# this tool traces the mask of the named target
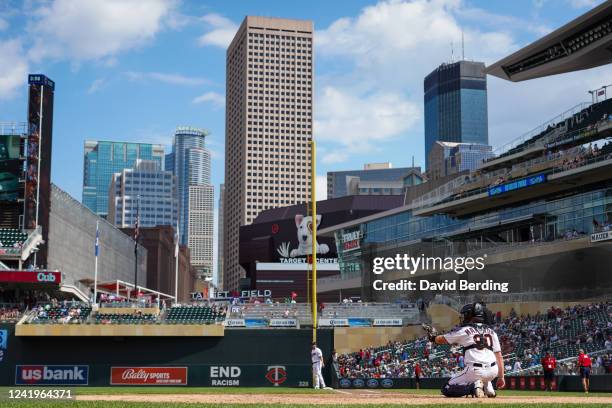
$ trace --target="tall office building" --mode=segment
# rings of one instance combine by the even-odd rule
[[[106,218],[108,210],[109,187],[114,174],[128,168],[133,168],[138,159],[151,160],[157,163],[163,170],[164,147],[160,145],[137,143],[102,141],[85,141],[84,150],[84,163],[82,203],[96,214]]]
[[[226,114],[224,230],[224,255],[225,259],[223,283],[225,289],[237,289],[244,272],[238,263],[239,239],[239,226],[251,223],[262,210],[306,202],[310,197],[311,161],[309,143],[312,139],[313,83],[313,25],[312,21],[246,16],[226,53]]]
[[[213,232],[214,188],[211,183],[211,153],[205,146],[205,140],[209,133],[205,130],[191,127],[178,127],[175,131],[172,150],[165,158],[166,167],[176,175],[179,206],[179,224],[181,244],[189,246],[191,256],[191,262],[200,277],[207,279],[212,278],[213,246]]]
[[[393,168],[391,163],[370,163],[364,165],[364,170],[352,170],[327,172],[327,198],[329,199],[341,197],[349,195],[356,195],[360,194],[360,188],[368,191],[361,191],[361,194],[375,194],[394,195],[393,188],[398,188],[402,191],[396,191],[395,194],[402,194],[404,187],[420,184],[422,180],[419,167],[413,167]],[[381,189],[381,191],[372,191],[372,189]]]
[[[178,219],[178,201],[176,191],[176,180],[171,171],[162,171],[158,162],[138,159],[133,169],[125,169],[113,175],[109,191],[109,198],[108,221],[120,228],[128,228],[134,226],[138,214],[141,226],[146,227],[162,226],[166,225],[176,227]]]
[[[218,205],[218,233],[217,240],[218,238],[217,247],[217,278],[216,285],[219,289],[223,287],[224,256],[223,252],[224,248],[224,206],[225,186],[222,182],[220,185],[220,189]]]
[[[424,79],[425,131],[425,150],[426,168],[429,169],[429,155],[432,147],[436,141],[467,143],[473,143],[488,145],[487,87],[484,62],[460,61],[453,63],[446,63],[439,66]]]

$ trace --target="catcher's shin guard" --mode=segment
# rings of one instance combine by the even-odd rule
[[[448,383],[441,389],[441,393],[445,396],[451,398],[463,397],[465,396],[474,395],[474,384],[454,384],[452,385]]]

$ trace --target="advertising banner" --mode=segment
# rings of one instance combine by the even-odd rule
[[[187,367],[111,367],[110,385],[153,385],[157,386],[162,385],[187,385]]]
[[[89,365],[16,365],[15,385],[87,385],[89,377]]]
[[[7,283],[7,282],[24,283],[45,283],[57,285],[61,284],[61,272],[53,271],[0,271],[0,282]]]
[[[402,326],[404,321],[400,318],[375,318],[377,319],[373,319],[373,326]]]
[[[297,325],[297,320],[295,319],[286,319],[276,318],[270,320],[269,326],[274,327],[296,327]]]
[[[223,324],[227,327],[245,327],[246,325],[245,320],[243,319],[226,319]]]
[[[334,319],[324,318],[322,319],[318,319],[318,326],[321,327],[336,327],[349,326],[349,322],[348,319]]]

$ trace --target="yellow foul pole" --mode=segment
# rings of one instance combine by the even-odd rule
[[[313,342],[317,342],[317,292],[316,288],[317,276],[317,220],[316,197],[316,145],[313,138],[311,141],[311,192],[312,238],[312,254],[311,258],[312,264],[312,273],[311,277],[312,281],[312,304]]]

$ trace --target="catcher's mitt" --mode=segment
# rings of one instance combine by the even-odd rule
[[[428,339],[433,342],[435,342],[435,338],[437,337],[438,333],[436,329],[432,326],[427,324],[422,324],[422,326],[423,330],[427,333]]]

